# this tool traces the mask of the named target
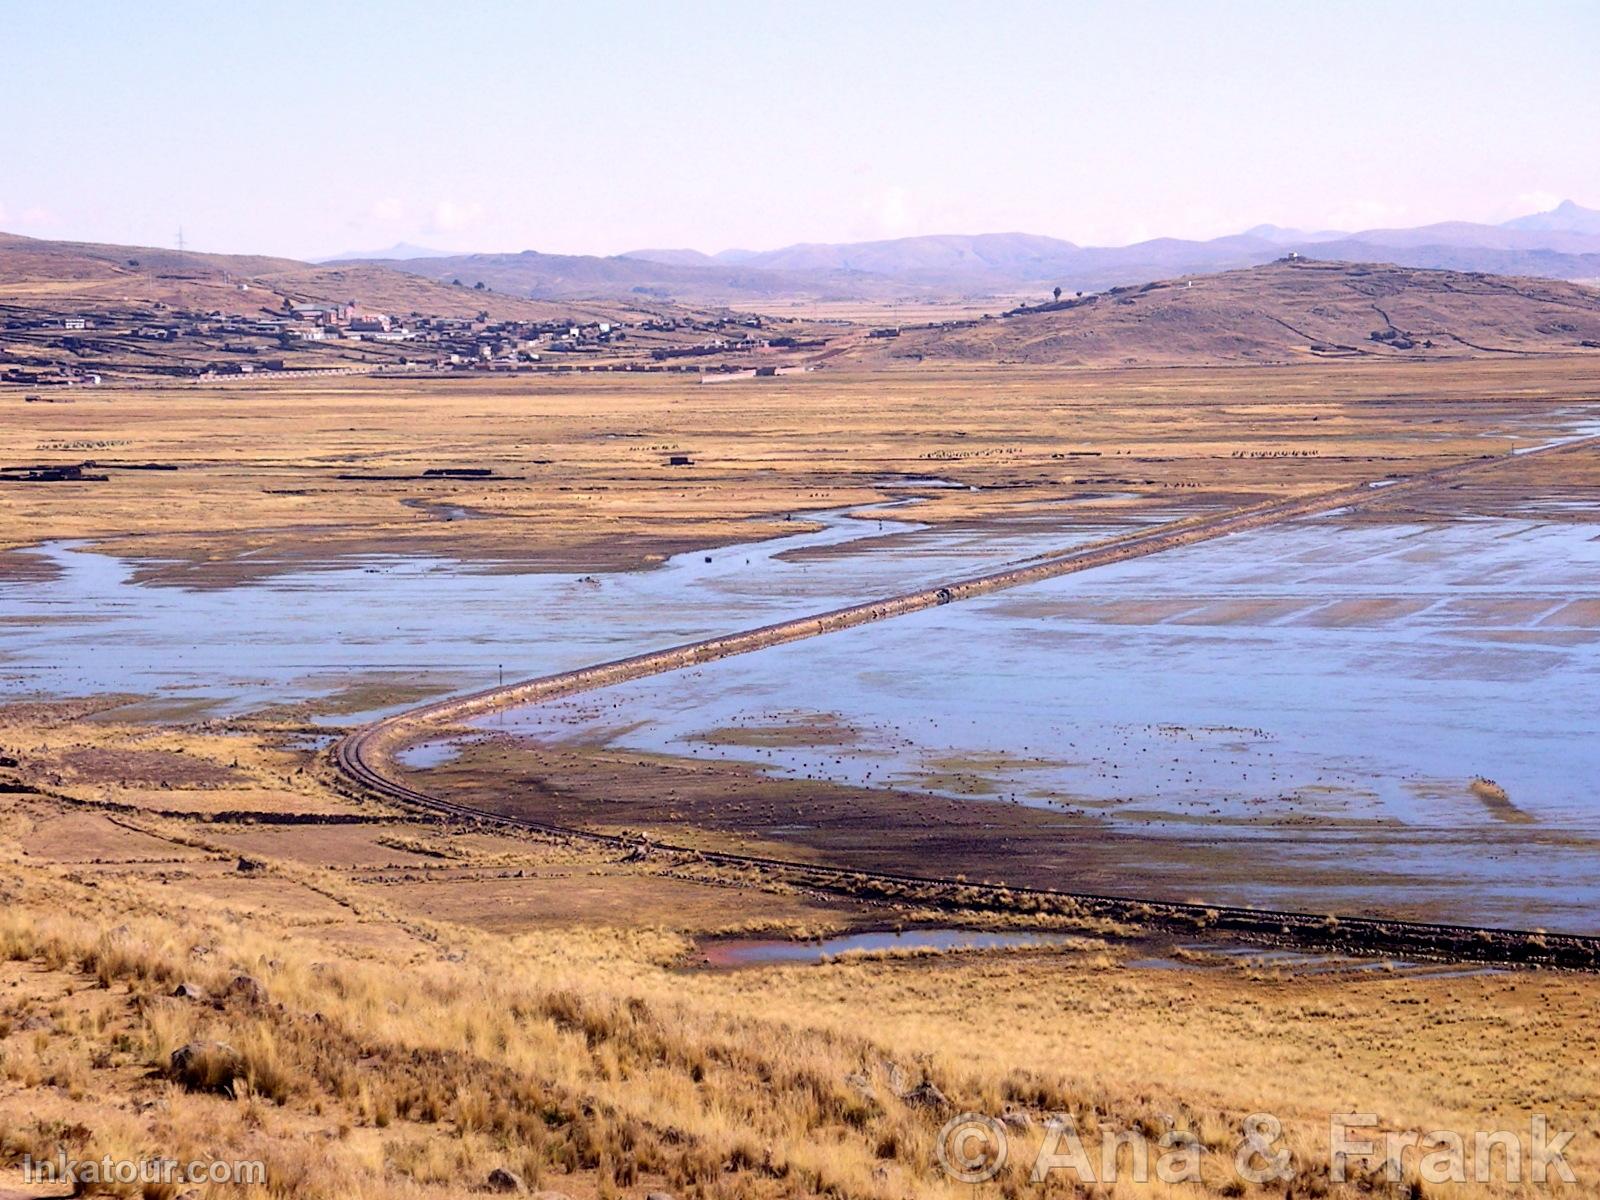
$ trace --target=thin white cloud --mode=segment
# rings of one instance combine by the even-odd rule
[[[52,210],[44,206],[35,204],[26,206],[18,210],[11,210],[0,204],[0,226],[17,232],[47,230],[60,224],[57,214]]]
[[[1353,200],[1336,207],[1320,222],[1321,227],[1340,230],[1357,231],[1370,229],[1403,226],[1410,223],[1406,206],[1378,200]]]
[[[912,204],[910,194],[906,188],[895,185],[884,189],[872,200],[873,214],[880,229],[887,235],[896,236],[906,233],[913,225]]]
[[[399,198],[391,196],[387,196],[378,199],[373,202],[370,209],[370,215],[374,220],[387,223],[397,223],[403,220],[405,215],[405,206]]]
[[[462,202],[451,199],[443,199],[434,204],[426,230],[430,233],[451,233],[481,224],[485,214],[484,206],[478,202]]]

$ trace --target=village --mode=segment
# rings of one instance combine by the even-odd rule
[[[200,379],[267,374],[411,372],[626,370],[717,372],[749,369],[749,362],[708,363],[719,356],[821,349],[826,339],[773,332],[770,326],[794,323],[743,313],[656,315],[638,313],[635,320],[595,320],[592,316],[536,321],[492,318],[487,309],[472,317],[378,312],[353,300],[344,303],[306,302],[285,298],[281,306],[244,314],[178,308],[155,301],[81,309],[0,304],[0,385],[39,387],[90,386],[109,381]],[[680,358],[693,358],[694,364],[673,365]]]

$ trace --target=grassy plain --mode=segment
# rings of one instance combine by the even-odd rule
[[[1331,364],[1289,369],[1079,371],[958,369],[878,374],[827,371],[701,386],[692,379],[618,374],[502,380],[328,380],[75,392],[73,404],[30,404],[16,391],[0,393],[0,464],[96,462],[107,482],[0,485],[0,549],[71,536],[141,560],[175,582],[229,581],[360,552],[424,552],[519,567],[586,570],[646,566],[670,552],[794,531],[789,514],[883,498],[932,475],[981,489],[931,491],[916,515],[927,522],[997,521],[1060,499],[1135,493],[1138,507],[1285,495],[1440,465],[1538,439],[1559,427],[1562,410],[1600,398],[1600,366],[1582,359],[1438,364]],[[421,477],[429,469],[490,469],[490,479]],[[5,570],[23,571],[27,560],[9,557]],[[127,470],[154,462],[177,470]],[[1094,503],[1073,509],[1094,520]]]

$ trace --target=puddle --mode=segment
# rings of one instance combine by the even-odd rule
[[[1040,932],[990,932],[962,929],[913,929],[901,931],[854,932],[807,943],[769,939],[733,939],[708,942],[701,948],[706,964],[717,967],[736,967],[818,962],[850,953],[891,953],[897,951],[927,951],[950,952],[1021,948],[1051,948],[1074,942],[1075,935]]]
[[[443,501],[415,498],[407,498],[400,501],[401,505],[421,511],[436,520],[449,521],[482,519],[493,515],[470,507]]]
[[[940,477],[908,475],[881,477],[872,481],[874,486],[886,489],[907,489],[914,490],[945,489],[979,491],[979,487]]]
[[[458,757],[463,747],[458,739],[439,739],[415,743],[404,747],[394,754],[395,761],[408,769],[423,770],[438,767]]]
[[[301,733],[287,739],[283,743],[284,748],[302,752],[319,753],[333,745],[341,736],[333,733],[325,734]]]

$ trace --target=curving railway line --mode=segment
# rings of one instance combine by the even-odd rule
[[[341,775],[362,792],[446,819],[509,827],[629,849],[639,848],[641,840],[478,809],[412,787],[397,776],[394,753],[439,728],[507,707],[553,699],[889,618],[1033,582],[1157,553],[1306,516],[1362,506],[1374,500],[1445,483],[1531,456],[1579,453],[1600,447],[1600,435],[1561,440],[1506,456],[1490,456],[1396,479],[1358,484],[1301,497],[1188,519],[1038,558],[1024,565],[764,626],[453,697],[396,714],[353,731],[331,749],[332,762]],[[1017,888],[902,873],[870,871],[652,842],[649,849],[730,868],[760,871],[819,891],[899,898],[915,895],[921,902],[1005,910],[1025,897],[1031,909],[1105,917],[1191,933],[1202,928],[1246,940],[1420,958],[1534,964],[1600,971],[1600,936],[1561,935],[1473,926],[1182,903],[1044,888]]]

